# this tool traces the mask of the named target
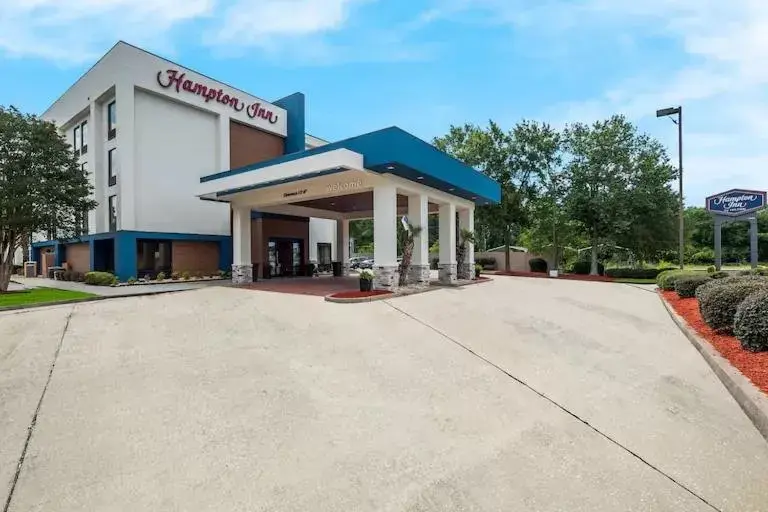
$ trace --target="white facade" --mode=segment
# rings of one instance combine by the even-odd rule
[[[200,176],[230,169],[230,120],[270,133],[285,137],[287,132],[287,114],[282,108],[120,41],[43,114],[43,118],[55,123],[80,155],[81,164],[87,169],[98,205],[88,216],[88,230],[90,234],[121,230],[209,235],[230,235],[230,209],[228,204],[201,200],[196,196]],[[329,231],[322,222],[312,221],[313,233],[324,239]],[[316,147],[327,142],[307,135],[306,147]],[[110,197],[115,205],[116,225],[110,225]],[[114,180],[110,184],[110,150]],[[79,134],[86,122],[86,137]]]

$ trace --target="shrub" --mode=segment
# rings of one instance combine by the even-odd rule
[[[689,261],[694,264],[710,264],[714,262],[715,258],[714,250],[710,248],[705,249],[694,253],[689,259]]]
[[[739,340],[744,349],[755,352],[768,350],[768,287],[750,295],[741,302],[736,311],[734,318],[734,326],[733,330],[735,335]]]
[[[680,298],[691,298],[695,296],[696,289],[700,286],[705,284],[712,279],[706,275],[683,275],[674,280],[674,288]]]
[[[137,279],[133,276],[132,276],[126,281],[130,284],[133,284],[137,282]]]
[[[539,258],[534,258],[528,261],[531,272],[546,273],[548,269],[548,265],[545,259]]]
[[[768,284],[764,281],[736,281],[725,284],[721,284],[710,288],[704,293],[699,295],[699,305],[703,319],[712,329],[722,332],[728,332],[732,330],[736,311],[741,302],[754,292],[768,289]]]
[[[481,265],[484,270],[497,270],[497,261],[493,258],[477,258],[474,263]]]
[[[174,271],[174,272],[171,273],[171,279],[173,280],[177,280],[181,277],[179,272]]]
[[[374,274],[372,270],[368,269],[362,269],[359,275],[359,279],[364,280],[370,281],[374,279]]]
[[[156,277],[157,282],[158,281],[161,281],[166,279],[166,274],[163,272],[159,272]]]
[[[690,272],[678,270],[672,270],[670,271],[664,271],[657,276],[657,286],[666,291],[675,290],[675,283],[678,278],[683,277],[704,275],[701,273]]]
[[[103,272],[93,271],[85,274],[84,279],[85,283],[87,284],[99,286],[110,286],[117,283],[117,278],[112,274],[107,272]]]
[[[590,274],[591,268],[591,261],[576,261],[570,269],[570,273],[577,274],[586,275]],[[602,263],[598,262],[598,275],[605,275],[605,269]]]
[[[225,278],[227,273],[225,270],[221,269],[219,270],[218,271],[218,276],[221,278]]]
[[[716,267],[713,265],[711,265],[706,268],[707,273],[712,274],[716,272]]]
[[[716,287],[726,285],[742,282],[758,282],[765,283],[768,287],[768,278],[757,276],[728,275],[718,279],[714,279],[698,288],[695,295],[697,299],[701,302],[704,295]]]
[[[711,272],[710,277],[714,279],[721,279],[729,277],[731,275],[727,272],[723,271],[716,271],[712,273]]]
[[[182,271],[181,277],[183,280],[187,280],[190,279],[190,272],[188,271],[184,271],[183,273]]]
[[[483,270],[483,266],[479,264],[476,264],[474,265],[475,277],[479,277],[480,274]]]
[[[656,279],[660,273],[668,271],[656,268],[610,268],[605,270],[605,275],[609,277],[618,278],[654,279]]]

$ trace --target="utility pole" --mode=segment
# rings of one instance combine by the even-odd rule
[[[678,148],[679,164],[678,166],[679,174],[679,266],[682,270],[684,266],[685,235],[684,233],[684,209],[683,186],[683,125],[682,106],[657,110],[656,117],[665,117],[677,114],[677,120],[671,117],[669,118],[678,126]]]

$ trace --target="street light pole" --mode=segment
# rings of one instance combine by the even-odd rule
[[[683,187],[683,139],[682,124],[683,126],[682,106],[674,107],[657,110],[656,117],[665,117],[677,114],[677,120],[670,118],[678,127],[678,141],[679,165],[678,167],[679,173],[679,265],[682,270],[684,266],[684,210]]]

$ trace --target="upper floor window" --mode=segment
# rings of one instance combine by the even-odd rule
[[[107,112],[108,122],[108,140],[114,139],[116,135],[117,123],[116,108],[116,104],[114,101],[108,104]]]
[[[118,161],[117,148],[113,148],[108,151],[108,186],[113,186],[117,183],[118,165]]]
[[[73,144],[75,155],[80,155],[81,144],[80,125],[74,127]]]
[[[87,144],[88,136],[88,122],[84,121],[80,126],[80,154],[86,154],[88,149],[88,142]]]
[[[117,195],[111,195],[108,199],[109,226],[109,231],[117,231]]]

